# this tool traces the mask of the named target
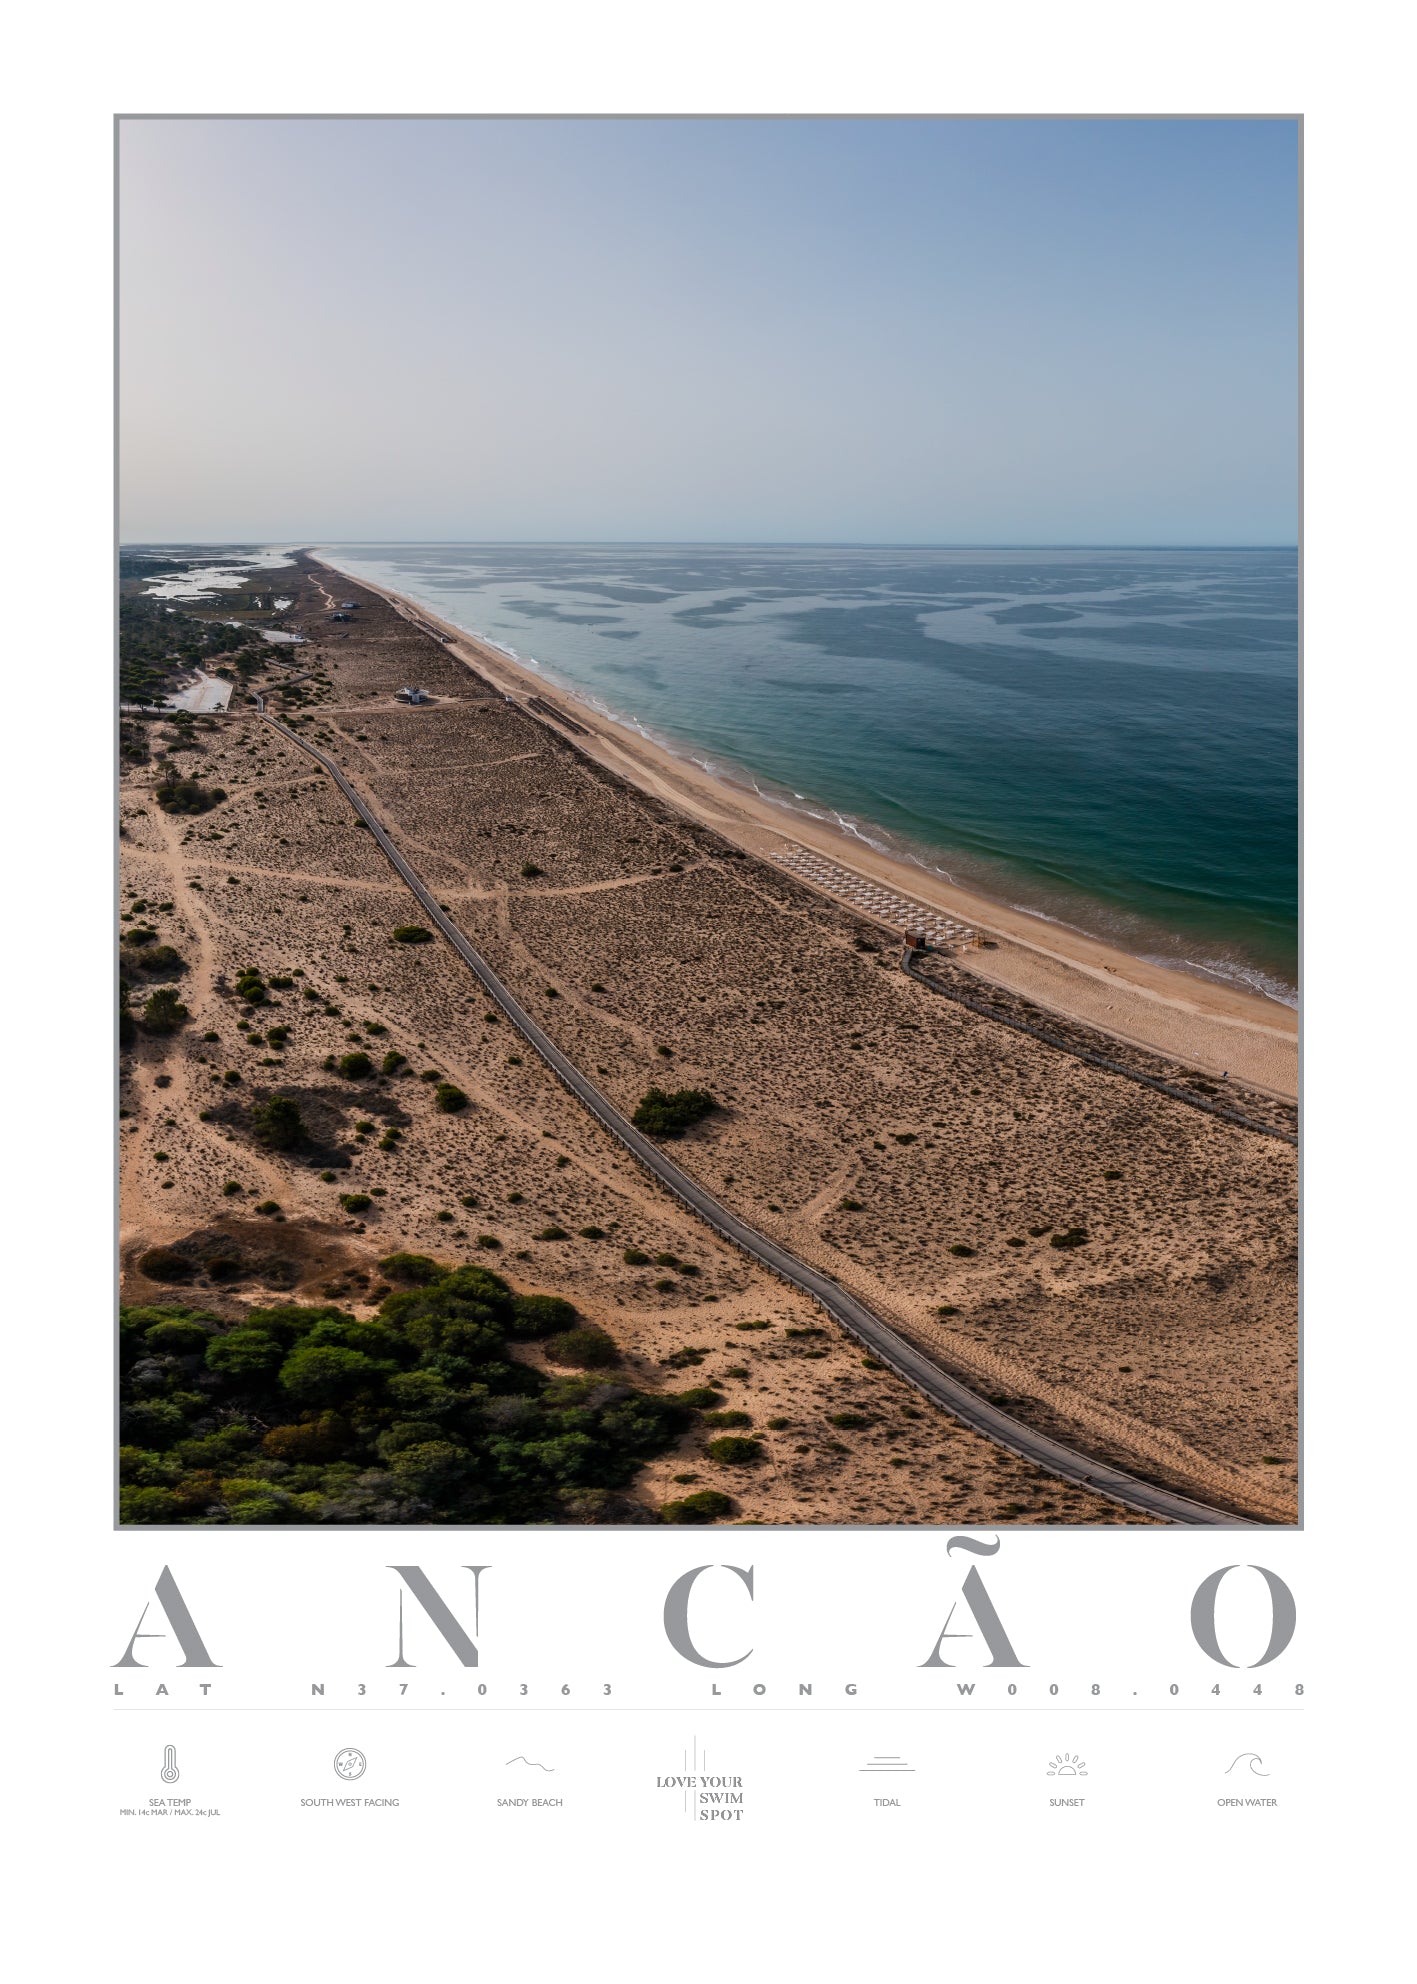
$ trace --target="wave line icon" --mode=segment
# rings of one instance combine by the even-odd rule
[[[1262,1757],[1257,1753],[1250,1753],[1239,1754],[1227,1768],[1224,1774],[1230,1775],[1240,1764],[1249,1763],[1249,1774],[1257,1777],[1266,1778],[1271,1774],[1258,1767],[1263,1763]]]
[[[521,1754],[508,1760],[505,1767],[518,1763],[526,1764],[528,1767],[541,1769],[549,1774],[554,1774],[554,1767],[547,1766],[535,1760],[530,1759]]]

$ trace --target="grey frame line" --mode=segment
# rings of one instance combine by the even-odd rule
[[[1302,129],[1305,114],[1297,111],[1167,112],[978,112],[770,111],[748,112],[517,112],[485,111],[349,112],[309,111],[265,112],[218,112],[192,111],[114,111],[115,124],[131,121],[236,122],[334,122],[353,123],[404,122],[481,123],[505,122],[582,123],[607,122],[715,123],[818,122],[860,123],[865,122],[969,123],[988,122],[1050,123],[1067,122],[1291,122]]]
[[[1299,1109],[1299,1139],[1296,1183],[1298,1194],[1298,1293],[1296,1323],[1297,1385],[1296,1408],[1297,1529],[1305,1527],[1305,1389],[1306,1385],[1304,1235],[1306,1217],[1304,1112],[1306,1047],[1305,1002],[1305,697],[1305,404],[1304,216],[1305,206],[1305,119],[1297,116],[1296,281],[1297,568],[1297,806],[1298,810],[1297,881],[1297,990],[1299,1022],[1296,1090]]]
[[[1297,148],[1297,491],[1299,751],[1299,1098],[1300,1277],[1296,1331],[1298,1356],[1297,1457],[1298,1512],[1295,1524],[1274,1526],[1303,1532],[1306,1512],[1306,1304],[1304,1256],[1306,1142],[1302,1104],[1306,1083],[1306,1030],[1303,1024],[1306,937],[1305,898],[1305,586],[1306,564],[1305,280],[1306,114],[1302,111],[1166,112],[778,112],[734,113],[588,112],[584,113],[444,112],[351,113],[318,111],[219,113],[196,111],[114,111],[112,121],[112,446],[111,773],[111,900],[115,918],[121,901],[119,821],[119,584],[121,549],[121,266],[120,139],[124,122],[619,122],[1021,122],[1287,122],[1295,124]],[[112,1457],[111,1526],[116,1535],[141,1538],[145,1531],[187,1533],[182,1526],[121,1524],[116,1460],[121,1434],[119,1313],[121,1305],[119,1241],[121,1226],[118,1151],[120,1076],[117,1012],[118,966],[114,960],[110,994],[112,1073],[113,1168],[110,1200]],[[896,1524],[763,1525],[771,1530],[807,1536],[819,1533],[910,1533],[912,1526]],[[1055,1535],[1112,1533],[1126,1526],[1098,1523],[1049,1532]],[[351,1525],[358,1533],[394,1533],[382,1525]],[[1190,1525],[1175,1522],[1159,1533],[1183,1533]],[[1246,1526],[1243,1518],[1220,1518],[1225,1525]],[[949,1525],[928,1525],[921,1533],[930,1534]]]

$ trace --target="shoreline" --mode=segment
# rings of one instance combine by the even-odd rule
[[[458,657],[520,703],[538,699],[536,714],[564,724],[577,747],[631,784],[762,860],[802,848],[988,933],[997,948],[969,956],[970,971],[1123,1041],[1173,1057],[1216,1077],[1227,1073],[1267,1093],[1294,1102],[1298,1091],[1298,1013],[1265,996],[1144,959],[1071,927],[994,900],[875,846],[832,822],[793,812],[719,772],[714,773],[610,716],[484,638],[472,635],[420,603],[309,551],[311,563],[382,596],[398,613],[427,629]]]

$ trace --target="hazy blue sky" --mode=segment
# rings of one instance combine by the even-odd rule
[[[1297,523],[1297,125],[1286,121],[126,120],[121,131],[122,536],[126,539],[671,539],[968,543],[1294,543]]]

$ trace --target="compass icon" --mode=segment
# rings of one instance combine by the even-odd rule
[[[367,1762],[365,1755],[358,1748],[349,1747],[338,1750],[333,1760],[333,1767],[337,1776],[346,1781],[354,1781],[364,1774]]]

